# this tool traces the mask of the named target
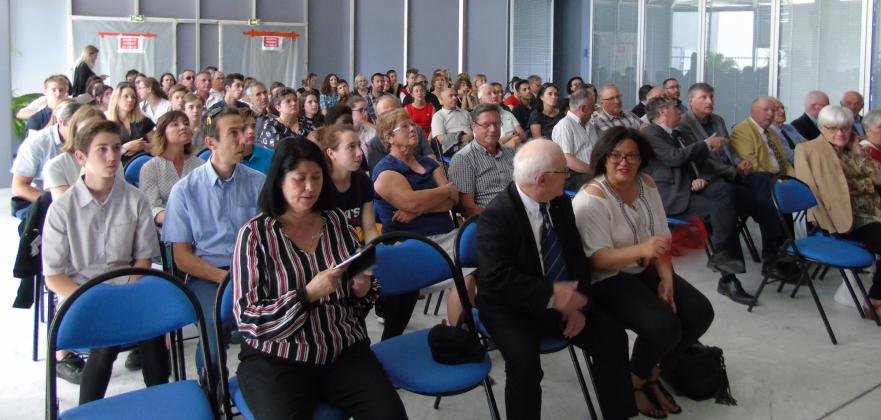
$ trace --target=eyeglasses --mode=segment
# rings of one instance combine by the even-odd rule
[[[601,98],[602,101],[616,101],[621,99],[621,97],[622,96],[618,95],[616,96],[615,96],[607,98]]]
[[[823,125],[822,128],[829,131],[836,131],[845,134],[849,133],[852,129],[850,126],[838,127],[826,126],[828,125]]]
[[[641,156],[638,154],[632,154],[624,155],[620,153],[616,152],[609,153],[608,160],[614,163],[619,163],[623,160],[626,160],[628,163],[633,164],[639,163],[641,160]]]
[[[183,78],[185,80],[192,80],[195,78],[192,76],[188,76]]]
[[[390,131],[393,134],[401,130],[410,129],[414,129],[418,126],[416,124],[410,121],[408,121],[403,123]]]
[[[491,127],[494,128],[498,128],[502,125],[501,124],[500,122],[488,122],[482,123],[474,121],[473,123],[478,126],[482,128],[487,129]]]
[[[569,178],[571,175],[570,171],[566,170],[561,170],[563,171],[545,171],[542,173],[549,174],[564,174],[566,178]]]
[[[362,112],[366,112],[367,110],[367,108],[354,108],[351,110],[353,113],[357,112],[361,113]]]

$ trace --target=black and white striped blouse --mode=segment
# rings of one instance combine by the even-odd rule
[[[374,281],[368,294],[363,298],[356,297],[351,289],[351,281],[344,278],[335,292],[313,303],[309,302],[305,289],[308,282],[332,264],[343,261],[357,250],[360,244],[353,228],[347,224],[343,215],[339,210],[322,211],[324,223],[314,254],[300,250],[282,231],[282,224],[277,219],[261,214],[252,219],[240,229],[234,252],[231,270],[234,291],[233,311],[244,341],[243,352],[253,350],[293,361],[322,365],[332,363],[343,350],[361,340],[369,340],[364,319],[378,295],[379,285]]]

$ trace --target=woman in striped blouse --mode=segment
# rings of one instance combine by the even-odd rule
[[[339,210],[329,208],[329,176],[324,157],[318,146],[303,138],[292,138],[279,143],[259,200],[262,213],[245,224],[239,232],[231,269],[234,291],[234,314],[243,337],[238,373],[241,389],[256,419],[310,419],[319,401],[338,407],[354,418],[385,419],[407,418],[403,404],[371,350],[364,320],[378,295],[378,284],[367,275],[348,279],[344,270],[333,267],[358,250],[359,243],[354,230]]]

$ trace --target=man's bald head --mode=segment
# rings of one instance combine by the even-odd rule
[[[777,106],[773,99],[774,98],[763,97],[753,100],[751,107],[751,117],[756,123],[760,127],[767,130],[773,122],[774,116]]]
[[[657,87],[652,87],[646,95],[646,103],[652,99],[661,97],[667,94],[666,93],[664,89],[665,88]]]
[[[483,83],[477,90],[478,100],[482,103],[496,103],[491,101],[491,95],[493,87],[488,83]]]
[[[399,100],[395,96],[391,95],[384,95],[379,98],[374,106],[375,112],[377,117],[378,117],[387,112],[401,107],[402,106]]]
[[[843,94],[840,104],[843,107],[850,109],[855,117],[859,115],[862,110],[864,105],[864,101],[863,97],[859,92],[853,91],[848,91]]]
[[[825,106],[829,105],[829,99],[827,95],[823,92],[818,90],[814,90],[809,92],[806,97],[805,104],[805,112],[815,119],[816,119],[819,113]]]
[[[561,148],[555,143],[547,139],[539,138],[526,143],[515,155],[513,165],[513,177],[518,186],[529,196],[539,202],[546,202],[562,194],[567,172],[566,160]]]

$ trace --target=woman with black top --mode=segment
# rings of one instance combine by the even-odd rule
[[[172,87],[176,85],[177,83],[175,76],[172,74],[167,72],[162,74],[159,80],[161,89],[166,95],[170,97],[171,95],[170,91]]]
[[[74,77],[71,95],[75,97],[86,92],[89,82],[96,79],[103,80],[108,76],[102,75],[96,75],[94,69],[99,50],[91,44],[84,47],[78,62],[74,70]]]
[[[550,82],[542,85],[539,91],[539,102],[534,108],[530,115],[528,124],[530,129],[530,134],[532,138],[536,138],[543,137],[550,140],[554,126],[563,118],[564,114],[559,111],[558,104],[558,89],[556,85]]]
[[[291,88],[283,87],[276,91],[272,96],[271,103],[279,112],[278,118],[268,121],[257,139],[257,144],[269,149],[275,149],[280,141],[288,137],[299,136],[304,136],[308,133],[301,122],[299,103],[297,97],[297,92]]]
[[[315,91],[308,91],[300,95],[299,105],[301,109],[300,120],[301,129],[305,131],[305,134],[301,134],[313,141],[317,141],[316,135],[309,135],[313,132],[324,125],[324,117],[321,111],[319,103],[319,94]]]
[[[329,176],[324,158],[318,146],[300,137],[280,142],[259,198],[262,213],[249,221],[239,231],[231,268],[234,295],[233,312],[243,339],[237,373],[243,394],[256,419],[311,419],[319,401],[341,408],[349,417],[370,419],[404,419],[406,415],[402,402],[370,347],[364,320],[379,293],[379,284],[368,274],[349,279],[344,270],[333,267],[357,251],[360,242],[340,211],[329,207]]]
[[[318,143],[325,155],[327,162],[330,179],[329,186],[331,207],[341,209],[349,224],[359,230],[360,235],[365,243],[370,241],[378,235],[373,204],[374,194],[372,181],[361,168],[364,157],[364,153],[361,148],[357,130],[354,126],[347,124],[334,124],[318,130]]]
[[[113,92],[108,108],[107,115],[108,120],[113,121],[121,126],[121,137],[123,153],[123,161],[146,149],[147,145],[146,135],[155,127],[153,121],[143,115],[138,106],[138,98],[134,85],[128,82],[121,82]]]

